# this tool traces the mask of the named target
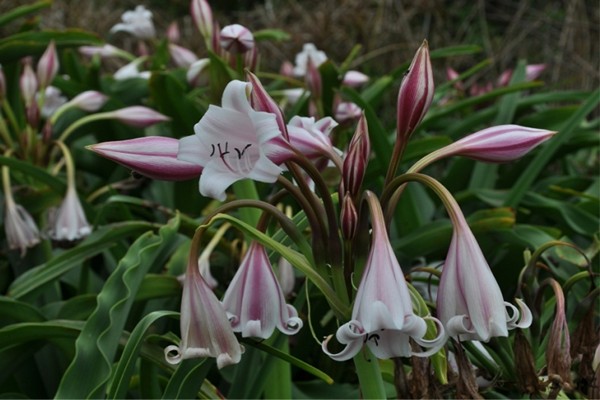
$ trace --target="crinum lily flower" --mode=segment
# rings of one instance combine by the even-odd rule
[[[198,248],[192,248],[184,281],[181,305],[181,315],[180,320],[181,342],[179,346],[171,345],[165,348],[165,359],[172,364],[178,364],[184,359],[200,357],[215,357],[218,368],[237,363],[242,359],[243,347],[239,344],[229,323],[224,309],[200,273],[198,265]]]
[[[204,168],[199,183],[199,188],[202,195],[215,198],[222,201],[226,199],[225,189],[236,181],[247,178],[268,183],[275,182],[282,170],[269,156],[281,152],[281,147],[268,142],[281,134],[274,114],[253,110],[247,94],[252,87],[250,83],[234,80],[227,85],[223,94],[221,107],[210,105],[206,113],[194,127],[195,135],[185,137],[180,140],[178,159],[199,165]]]
[[[295,308],[285,302],[285,296],[276,278],[264,247],[256,242],[252,242],[238,270],[224,295],[223,304],[228,313],[232,327],[235,332],[241,332],[243,337],[255,337],[266,339],[270,337],[276,327],[283,333],[289,335],[297,333],[301,328],[303,324]]]
[[[451,201],[449,212],[453,221],[454,229],[450,247],[443,268],[438,291],[437,304],[437,312],[438,316],[445,326],[449,336],[458,338],[462,340],[476,340],[487,342],[491,337],[500,336],[508,337],[508,329],[528,327],[532,321],[532,314],[525,304],[520,299],[515,299],[521,310],[521,314],[512,304],[504,301],[502,293],[484,256],[460,209],[455,201]],[[507,307],[511,309],[511,313],[507,313]]]
[[[132,11],[127,11],[122,14],[122,22],[115,25],[111,28],[110,32],[113,33],[120,31],[124,31],[129,33],[140,39],[150,39],[154,38],[156,34],[154,25],[152,19],[152,12],[144,7],[143,5],[139,5]]]
[[[338,328],[336,335],[337,340],[347,346],[338,354],[330,353],[327,346],[331,336],[321,343],[323,351],[336,361],[345,361],[355,356],[365,343],[377,358],[384,359],[395,357],[428,356],[438,351],[445,342],[444,328],[436,318],[429,316],[423,318],[414,313],[410,293],[400,266],[395,256],[387,234],[382,210],[376,197],[372,192],[367,191],[364,196],[371,210],[372,224],[372,237],[371,248],[354,302],[351,320]],[[427,329],[426,320],[432,320],[437,324],[439,331],[437,337],[431,340],[424,339]],[[410,338],[420,345],[429,349],[423,352],[416,352],[411,349]]]

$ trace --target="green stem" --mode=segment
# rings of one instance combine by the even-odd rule
[[[103,112],[105,113],[100,113],[86,116],[74,122],[62,133],[58,139],[61,142],[65,142],[68,137],[78,128],[87,123],[99,120],[105,119],[109,119],[114,117],[114,112]]]
[[[257,191],[256,186],[254,181],[250,179],[244,179],[233,184],[233,190],[237,199],[244,200],[259,200],[259,196]],[[258,222],[260,218],[260,210],[254,208],[245,207],[239,210],[241,218],[243,221],[253,226],[257,226]]]
[[[12,126],[15,134],[16,135],[18,136],[20,132],[20,128],[17,122],[16,118],[12,109],[9,103],[5,98],[2,103],[2,107],[7,116],[9,122]]]
[[[357,354],[353,359],[360,386],[361,394],[361,398],[366,399],[385,399],[387,398],[379,365],[376,358],[371,353],[367,346],[364,346],[362,351]]]
[[[11,138],[6,124],[4,118],[3,119],[1,115],[0,117],[0,135],[5,143],[7,147],[12,148],[14,144],[12,138]]]

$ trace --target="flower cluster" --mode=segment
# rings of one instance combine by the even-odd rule
[[[220,106],[211,105],[194,128],[195,134],[178,139],[153,136],[129,140],[94,144],[89,149],[150,178],[174,180],[199,176],[199,191],[204,196],[226,202],[228,187],[246,179],[273,184],[278,181],[302,206],[311,227],[313,248],[301,259],[311,264],[317,281],[326,287],[327,297],[339,320],[347,318],[347,306],[352,305],[351,319],[338,328],[336,338],[345,348],[338,354],[328,350],[332,335],[322,342],[323,351],[335,360],[342,361],[355,357],[365,344],[377,358],[428,356],[441,350],[448,338],[487,341],[496,336],[508,336],[508,329],[529,327],[531,316],[528,307],[517,298],[520,310],[505,301],[481,250],[452,195],[438,181],[419,173],[426,165],[445,157],[460,155],[490,162],[505,162],[517,159],[552,136],[553,132],[511,125],[486,128],[438,150],[418,161],[407,174],[395,176],[403,149],[432,104],[434,88],[428,45],[425,41],[417,52],[400,88],[397,109],[397,137],[381,201],[372,191],[361,189],[370,156],[370,141],[366,118],[360,116],[354,136],[345,152],[335,149],[330,132],[339,124],[329,116],[312,117],[294,116],[286,124],[282,112],[255,75],[247,71],[247,82],[232,79],[224,89]],[[239,362],[243,350],[232,332],[239,332],[242,337],[269,338],[276,327],[284,334],[295,334],[303,325],[296,309],[285,302],[284,292],[274,273],[265,246],[274,246],[270,239],[253,240],[220,303],[209,288],[217,285],[207,268],[197,265],[201,233],[193,241],[183,291],[180,346],[167,346],[166,353],[169,363],[200,356],[216,356],[219,367]],[[437,302],[437,318],[418,308],[413,299],[415,294],[406,280],[390,243],[386,217],[395,207],[404,183],[412,180],[425,184],[437,193],[445,204],[454,226],[453,238],[442,270]],[[308,44],[296,60],[295,75],[319,74],[317,68],[327,57]],[[329,164],[340,173],[339,198],[344,200],[338,212],[320,171]],[[221,38],[221,47],[240,53],[250,42],[242,28],[227,29],[227,39]],[[208,36],[206,3],[194,1],[196,19]],[[248,200],[243,204],[257,207],[279,220],[288,219],[259,200]],[[347,278],[353,272],[360,282],[348,298]],[[236,201],[230,201],[217,211],[223,212],[238,207]],[[411,340],[425,349],[416,351]],[[365,255],[365,237],[371,242]],[[263,219],[256,228],[265,231]],[[367,255],[364,265],[357,262]],[[285,178],[289,173],[296,183]],[[308,177],[313,185],[305,185]],[[331,268],[331,277],[325,270]]]

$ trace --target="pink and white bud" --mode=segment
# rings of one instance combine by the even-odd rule
[[[253,33],[247,28],[238,24],[232,24],[221,29],[219,40],[221,48],[231,53],[238,54],[245,53],[250,50],[255,46]]]
[[[91,57],[97,55],[103,58],[113,57],[120,56],[124,52],[111,44],[106,44],[102,46],[82,46],[77,49],[83,55]]]
[[[502,87],[506,86],[509,84],[513,74],[513,70],[511,69],[507,69],[509,70],[504,70],[499,77],[497,81],[497,86]]]
[[[353,121],[361,117],[362,113],[362,109],[356,104],[352,102],[340,102],[337,106],[335,112],[335,118],[338,122],[342,123],[348,121]]]
[[[40,87],[43,88],[49,86],[57,74],[59,69],[59,62],[55,44],[56,43],[52,40],[47,48],[41,57],[38,62],[37,69],[37,76]]]
[[[208,66],[210,65],[210,61],[207,57],[196,61],[192,63],[189,67],[187,71],[186,76],[187,81],[191,86],[196,87],[204,85],[208,83],[209,75]]]
[[[106,158],[116,162],[142,175],[153,179],[175,181],[196,178],[201,174],[203,168],[199,165],[177,159],[179,148],[179,140],[173,138],[158,136],[149,136],[140,138],[118,141],[104,142],[92,145],[87,148]]]
[[[173,43],[168,44],[169,51],[171,58],[176,66],[186,68],[190,67],[194,62],[198,60],[198,58],[192,51],[181,46],[177,45]]]
[[[342,172],[342,180],[344,185],[344,189],[353,196],[359,194],[370,156],[370,144],[368,126],[364,113],[360,119],[354,134],[349,144],[347,154],[344,160]]]
[[[557,132],[540,129],[530,128],[517,125],[500,125],[481,130],[440,149],[430,155],[436,159],[453,155],[458,155],[467,157],[482,161],[500,163],[513,161],[523,156],[540,144],[552,137]]]
[[[401,140],[406,141],[421,121],[428,110],[432,102],[434,93],[434,84],[433,80],[432,69],[427,42],[426,39],[416,53],[407,72],[404,77],[399,92],[397,106],[397,140]]]
[[[38,87],[38,82],[36,76],[31,65],[31,59],[27,58],[24,62],[24,68],[20,78],[20,85],[21,95],[23,99],[26,106],[27,107],[34,103],[35,97]]]
[[[314,66],[317,68],[327,60],[326,54],[322,51],[317,49],[313,43],[305,43],[301,52],[295,55],[295,65],[293,70],[293,74],[298,77],[302,77],[306,75],[307,71],[307,65],[309,60],[311,60]]]
[[[249,70],[252,71],[256,70],[256,69],[258,62],[259,55],[257,46],[254,46],[248,51],[244,54],[244,67]]]
[[[214,29],[214,22],[213,17],[212,10],[207,0],[192,0],[190,5],[190,9],[191,15],[193,19],[198,30],[205,40],[205,43],[211,43],[213,35]]]
[[[453,85],[457,90],[464,90],[464,85],[462,81],[457,80],[460,76],[458,72],[449,66],[446,70],[446,76],[449,81],[455,81]]]
[[[120,109],[111,112],[112,117],[126,124],[131,126],[143,128],[162,122],[171,120],[170,118],[150,108],[142,106],[131,106]]]
[[[277,124],[284,137],[287,137],[287,129],[284,116],[278,105],[265,89],[257,76],[250,72],[247,72],[247,78],[252,87],[250,98],[251,105],[254,110],[267,112],[275,115]]]
[[[355,88],[359,87],[365,84],[369,81],[369,76],[361,72],[353,70],[349,70],[343,75],[342,85]]]
[[[347,192],[344,196],[342,204],[340,219],[341,223],[341,229],[344,240],[350,240],[354,238],[356,232],[356,228],[358,224],[358,213],[352,199],[351,193]]]
[[[167,31],[167,33],[166,33],[168,41],[171,43],[175,43],[179,42],[180,38],[180,32],[178,24],[175,20],[168,26]]]
[[[526,81],[532,81],[538,78],[546,68],[548,66],[545,64],[530,64],[526,66],[525,74],[526,72]]]
[[[286,77],[293,77],[294,75],[294,66],[290,61],[286,60],[281,65],[279,73],[283,76]]]
[[[88,90],[81,93],[69,101],[70,105],[72,106],[88,112],[94,112],[99,110],[106,102],[108,100],[107,96],[97,91],[92,90]]]

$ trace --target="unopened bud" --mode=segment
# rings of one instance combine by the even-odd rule
[[[132,106],[112,111],[112,117],[126,124],[131,126],[144,128],[158,123],[170,120],[170,118],[150,108],[142,106]]]
[[[253,48],[255,44],[254,41],[254,37],[251,31],[247,28],[238,24],[233,24],[224,27],[221,31],[219,40],[221,48],[231,53],[238,54],[245,53]]]
[[[421,121],[428,110],[433,99],[434,91],[434,85],[431,64],[429,54],[428,44],[426,39],[417,51],[403,80],[399,92],[397,106],[397,140],[401,140],[406,141]]]
[[[320,72],[318,68],[313,61],[312,58],[308,58],[307,63],[305,79],[306,85],[308,89],[311,93],[314,98],[320,98],[322,91],[322,81]]]
[[[29,58],[24,61],[24,68],[20,78],[20,85],[21,95],[27,108],[34,102],[36,93],[38,88],[38,82],[35,74],[32,68],[31,64],[31,60]]]
[[[52,81],[58,73],[59,68],[59,64],[58,57],[56,49],[55,42],[52,40],[43,54],[40,59],[37,66],[37,75],[39,86],[43,89],[50,85]]]
[[[342,178],[345,190],[349,192],[353,197],[359,193],[366,170],[370,154],[370,142],[366,118],[363,113],[359,120],[354,134],[348,147],[348,151],[343,163]]]
[[[200,86],[208,82],[208,73],[207,68],[210,64],[210,60],[208,58],[204,58],[196,61],[190,65],[186,74],[186,78],[189,84],[194,87]]]
[[[342,84],[343,85],[356,88],[363,85],[369,81],[369,77],[365,74],[361,72],[353,70],[350,70],[345,73],[343,77]]]
[[[168,44],[169,51],[171,58],[176,66],[186,68],[190,67],[194,62],[198,60],[198,57],[191,51],[181,46],[177,45],[173,43]]]
[[[176,21],[174,21],[168,26],[167,31],[167,37],[168,41],[172,43],[176,43],[179,42],[180,38],[180,32],[179,27]]]
[[[190,6],[190,10],[191,14],[196,26],[201,34],[205,40],[206,44],[210,44],[213,36],[214,28],[213,30],[214,24],[213,19],[212,10],[207,0],[192,0]]]
[[[85,111],[92,112],[98,111],[106,102],[109,98],[107,96],[97,91],[92,90],[88,90],[81,93],[75,97],[69,102],[71,106],[81,109]]]
[[[256,111],[261,111],[273,114],[276,116],[276,121],[280,130],[285,137],[287,137],[287,129],[283,113],[273,98],[269,95],[256,75],[250,72],[247,72],[247,78],[252,87],[251,96],[250,98],[252,106]]]
[[[347,240],[351,240],[354,236],[356,232],[356,228],[358,223],[358,214],[355,206],[352,200],[352,196],[347,192],[344,196],[342,206],[340,218],[341,222],[341,228],[343,237]]]

